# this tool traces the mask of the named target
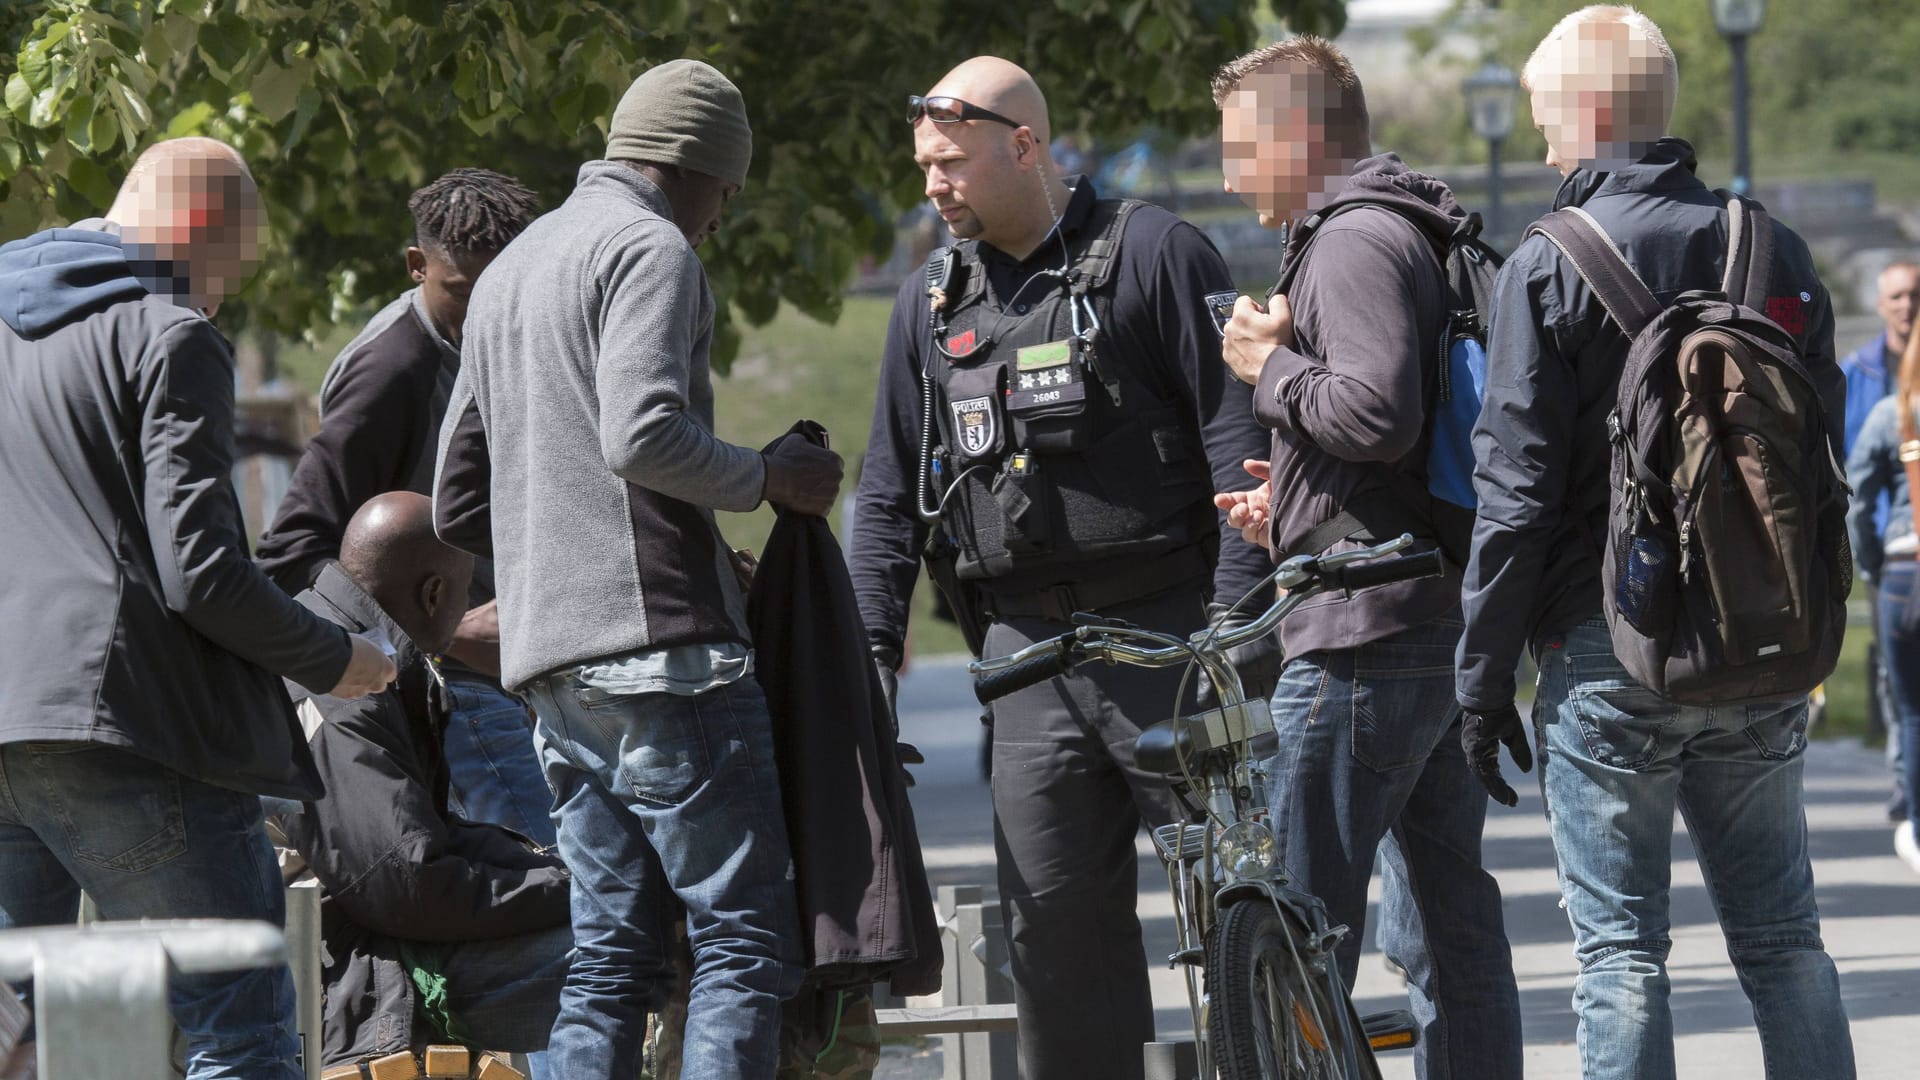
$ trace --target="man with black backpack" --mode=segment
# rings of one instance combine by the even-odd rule
[[[1801,798],[1808,690],[1833,669],[1852,571],[1844,537],[1845,488],[1836,464],[1843,392],[1833,353],[1833,312],[1803,241],[1750,204],[1716,195],[1695,178],[1692,147],[1665,134],[1678,84],[1674,56],[1657,26],[1632,9],[1597,6],[1568,15],[1541,43],[1523,74],[1553,164],[1566,174],[1553,214],[1537,223],[1498,276],[1484,406],[1476,433],[1478,516],[1464,587],[1465,628],[1456,669],[1467,753],[1493,796],[1511,806],[1517,798],[1499,774],[1498,747],[1504,742],[1524,771],[1531,759],[1514,695],[1520,648],[1530,643],[1541,670],[1534,710],[1546,810],[1581,969],[1574,986],[1583,1077],[1658,1080],[1675,1076],[1668,980],[1672,821],[1683,814],[1759,1031],[1769,1078],[1852,1078],[1854,1061],[1835,968],[1821,941]]]
[[[1272,431],[1271,462],[1248,463],[1265,490],[1218,496],[1232,524],[1279,557],[1345,549],[1411,532],[1423,549],[1464,547],[1473,512],[1445,498],[1449,471],[1458,480],[1469,425],[1444,422],[1455,406],[1475,404],[1472,277],[1490,294],[1494,256],[1472,239],[1477,227],[1441,181],[1409,170],[1392,154],[1371,156],[1364,92],[1347,59],[1325,40],[1298,37],[1262,48],[1226,66],[1214,79],[1228,183],[1271,225],[1292,224],[1280,285],[1266,310],[1242,296],[1225,328],[1224,357],[1242,380],[1255,384],[1254,415]],[[1461,629],[1457,560],[1444,577],[1374,587],[1306,606],[1280,626],[1287,663],[1272,703],[1280,755],[1265,764],[1270,805],[1285,864],[1300,887],[1325,901],[1333,922],[1349,929],[1336,951],[1348,986],[1356,976],[1376,848],[1384,869],[1380,947],[1408,974],[1422,1077],[1491,1080],[1522,1075],[1520,1018],[1498,884],[1479,862],[1486,807],[1459,744],[1450,662]]]

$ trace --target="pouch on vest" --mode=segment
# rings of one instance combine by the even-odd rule
[[[1045,454],[1084,452],[1091,443],[1092,425],[1087,402],[1087,366],[1083,353],[1084,345],[1077,337],[1018,348],[1004,403],[1013,426],[1013,445]]]
[[[946,383],[946,404],[952,432],[951,452],[964,467],[999,458],[1007,446],[1003,407],[1003,380],[1005,369],[1001,363],[988,363],[977,368],[952,370],[948,373]]]
[[[1052,546],[1050,514],[1051,494],[1047,487],[1049,480],[1032,453],[1018,450],[1010,458],[1006,468],[992,481],[991,492],[1002,513],[1004,529],[1001,539],[1009,555],[1038,555],[1050,551]]]

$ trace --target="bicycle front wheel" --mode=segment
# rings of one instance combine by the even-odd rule
[[[1313,972],[1304,938],[1273,904],[1262,900],[1248,900],[1228,906],[1217,925],[1207,971],[1210,1041],[1219,1080],[1352,1080],[1348,1065],[1361,1059],[1350,1041],[1347,1001],[1334,999],[1327,976]]]

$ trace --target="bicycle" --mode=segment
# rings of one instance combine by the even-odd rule
[[[1316,594],[1440,574],[1439,552],[1389,558],[1412,545],[1411,535],[1343,554],[1289,557],[1240,603],[1274,586],[1285,594],[1253,621],[1228,631],[1218,623],[1185,639],[1090,615],[1075,615],[1076,630],[1001,657],[969,664],[982,704],[1061,675],[1092,659],[1159,669],[1184,664],[1199,667],[1217,689],[1218,707],[1154,724],[1137,737],[1134,760],[1143,769],[1168,776],[1188,818],[1154,829],[1155,846],[1166,868],[1179,944],[1168,966],[1184,968],[1201,1080],[1379,1080],[1374,1050],[1409,1049],[1418,1041],[1416,1023],[1406,1009],[1359,1017],[1341,977],[1333,952],[1349,928],[1330,925],[1322,901],[1289,885],[1264,803],[1264,780],[1254,742],[1275,732],[1266,700],[1248,700],[1226,650],[1273,632],[1285,616]]]

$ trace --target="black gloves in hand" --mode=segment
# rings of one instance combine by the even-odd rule
[[[1227,658],[1240,676],[1247,700],[1265,700],[1272,696],[1284,667],[1285,658],[1276,632],[1226,651]],[[1210,680],[1202,677],[1197,691],[1199,704],[1202,709],[1218,707],[1218,699]],[[1236,629],[1251,621],[1251,616],[1237,613],[1227,618],[1220,628],[1222,633]],[[1227,606],[1219,603],[1208,603],[1207,612],[1210,626],[1217,623]]]
[[[1502,777],[1499,762],[1499,746],[1504,743],[1521,772],[1531,771],[1533,760],[1522,719],[1515,705],[1509,704],[1501,708],[1484,712],[1468,710],[1463,713],[1461,743],[1470,767],[1493,799],[1508,807],[1516,806],[1519,797]]]
[[[899,653],[891,647],[883,645],[872,645],[869,650],[875,665],[886,706],[889,721],[896,739],[896,754],[906,776],[907,787],[915,784],[912,775],[905,770],[903,766],[923,764],[925,760],[923,754],[914,745],[898,741],[899,728],[897,706],[897,671],[900,661]]]

